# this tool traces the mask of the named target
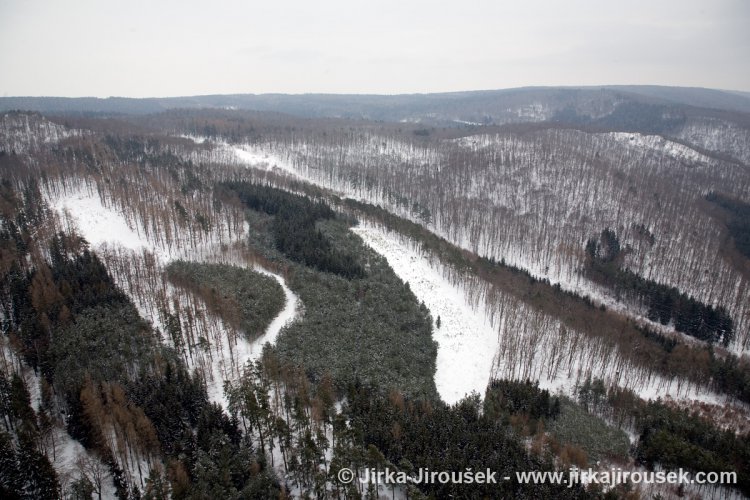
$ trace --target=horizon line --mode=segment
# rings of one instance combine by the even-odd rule
[[[711,87],[653,84],[603,84],[587,85],[531,85],[514,87],[421,92],[378,93],[368,92],[357,93],[341,92],[303,92],[299,93],[287,92],[241,92],[148,96],[139,97],[116,95],[103,96],[87,95],[77,96],[55,95],[2,95],[0,99],[20,99],[24,98],[37,99],[51,98],[56,99],[89,99],[106,100],[110,99],[137,100],[147,100],[170,99],[216,97],[237,96],[279,96],[302,97],[306,96],[377,97],[422,96],[471,93],[494,92],[521,90],[552,89],[600,89],[629,87],[638,88],[647,88],[651,87],[690,90],[704,90],[728,93],[737,95],[742,94],[750,94],[750,90],[726,89]]]

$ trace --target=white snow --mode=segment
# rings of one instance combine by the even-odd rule
[[[374,250],[385,257],[397,275],[408,284],[419,300],[423,301],[432,314],[434,323],[440,316],[441,328],[434,327],[433,335],[439,346],[435,379],[437,389],[442,399],[451,405],[473,391],[483,395],[488,384],[497,347],[497,334],[490,324],[482,306],[474,307],[467,302],[465,292],[447,281],[439,270],[431,266],[428,259],[392,235],[372,226],[359,226],[351,230],[357,234]]]
[[[80,477],[80,471],[79,460],[100,461],[98,457],[90,453],[77,441],[70,437],[66,431],[60,428],[53,429],[55,443],[54,458],[51,450],[48,449],[50,461],[58,474],[61,486],[64,491],[71,483]],[[107,472],[103,476],[101,497],[106,500],[116,498],[116,491],[113,483],[111,474]],[[108,467],[102,462],[96,465],[104,471],[108,471]]]
[[[231,146],[231,149],[241,162],[255,167],[273,171],[274,170],[280,170],[295,177],[300,177],[291,164],[280,157],[247,144],[240,146]]]
[[[466,125],[479,126],[483,125],[483,124],[479,122],[469,121],[458,119],[451,120],[455,123]]]
[[[711,159],[695,150],[682,144],[668,140],[661,136],[636,133],[616,132],[604,134],[620,143],[642,151],[651,151],[660,152],[674,158],[687,160],[693,162],[703,162],[708,163]]]
[[[281,312],[274,319],[268,327],[264,335],[259,340],[263,346],[266,342],[274,344],[282,328],[295,319],[298,313],[298,298],[288,287],[283,277],[257,266],[256,265],[255,271],[265,274],[274,278],[281,286],[284,292],[285,298],[285,305]]]
[[[138,234],[129,226],[125,217],[115,210],[104,206],[98,195],[81,190],[76,193],[53,200],[51,204],[53,208],[74,223],[80,235],[86,239],[92,247],[97,247],[105,243],[110,244],[116,244],[132,250],[140,250],[144,249],[153,250],[152,245]]]

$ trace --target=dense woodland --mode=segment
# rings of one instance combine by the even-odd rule
[[[266,122],[261,118],[173,112],[163,117],[164,121],[184,132],[197,133],[201,122],[244,138],[235,141],[267,158],[267,167],[284,170],[343,195],[368,202],[423,225],[461,247],[488,258],[505,261],[575,291],[607,295],[606,289],[597,289],[579,271],[585,263],[584,241],[608,226],[614,229],[629,252],[624,256],[624,267],[647,279],[676,289],[711,306],[723,306],[733,319],[736,333],[731,349],[743,351],[748,330],[748,277],[742,264],[725,258],[726,228],[701,202],[709,190],[742,199],[748,195],[747,167],[739,160],[730,160],[712,151],[721,140],[721,133],[689,118],[691,131],[700,129],[717,142],[709,148],[685,137],[651,135],[647,132],[626,132],[615,125],[593,131],[559,123],[475,130],[435,129],[428,136],[414,134],[419,125],[363,124],[318,120],[286,121],[278,115]]]
[[[337,274],[345,278],[361,278],[364,274],[363,268],[355,262],[354,254],[337,252],[323,233],[316,226],[316,222],[333,219],[335,214],[327,204],[319,202],[315,203],[304,197],[268,187],[251,184],[231,183],[225,187],[235,192],[242,203],[250,209],[274,216],[271,228],[276,248],[290,259],[294,261],[322,271]]]
[[[750,204],[735,200],[715,193],[711,193],[707,196],[707,200],[717,204],[729,213],[729,218],[727,226],[732,237],[733,241],[737,248],[745,257],[750,258]]]
[[[681,467],[693,471],[736,471],[738,475],[738,488],[747,496],[750,492],[750,479],[747,460],[750,443],[747,435],[737,435],[732,430],[719,428],[695,414],[687,414],[659,401],[645,402],[630,391],[607,387],[598,380],[589,381],[577,388],[578,399],[589,411],[621,424],[629,422],[640,434],[635,456],[639,462],[649,466],[661,464],[669,468]]]
[[[223,321],[244,332],[251,337],[257,337],[265,331],[273,318],[281,311],[284,301],[284,295],[278,283],[272,278],[244,268],[222,264],[212,264],[181,261],[176,261],[169,264],[166,270],[168,279],[174,284],[187,288],[203,300],[209,310],[222,317]],[[179,337],[179,332],[169,331],[171,338]],[[174,322],[177,329],[179,323]]]
[[[750,399],[750,369],[744,353],[748,335],[747,280],[729,244],[742,251],[747,182],[742,165],[672,142],[678,158],[659,149],[666,138],[647,139],[632,110],[624,109],[599,127],[621,128],[630,122],[636,136],[559,124],[522,128],[458,129],[222,111],[174,112],[137,118],[46,117],[22,113],[4,113],[0,130],[0,300],[2,307],[0,496],[11,498],[354,498],[383,496],[405,498],[628,498],[678,495],[748,494],[747,403]],[[452,406],[442,402],[435,378],[439,321],[389,263],[350,230],[358,224],[395,234],[431,262],[450,285],[464,292],[498,333],[490,384]],[[626,467],[737,471],[738,486],[712,489],[573,488],[505,482],[495,487],[441,484],[391,489],[382,485],[341,484],[335,473],[340,467],[449,470],[493,468],[502,476],[525,470],[562,470],[598,464]],[[103,241],[83,223],[78,203],[118,217],[117,233]],[[256,344],[283,313],[291,318],[263,350]],[[689,113],[663,130],[698,127]],[[250,167],[234,149],[260,152]],[[676,173],[669,187],[660,177],[666,168]],[[210,135],[210,141],[188,139],[181,134]],[[672,396],[659,402],[645,398],[653,394]]]
[[[684,333],[710,343],[720,342],[727,347],[734,337],[733,322],[723,305],[717,308],[704,304],[690,296],[680,292],[676,287],[671,287],[646,279],[627,269],[621,269],[619,265],[622,259],[622,251],[619,240],[613,230],[605,228],[598,239],[589,239],[586,246],[587,260],[587,270],[595,281],[601,282],[613,288],[617,293],[631,298],[647,309],[647,317],[664,325],[672,323],[676,331]]]
[[[399,280],[384,260],[347,231],[350,218],[334,213],[328,205],[270,187],[235,183],[231,187],[250,210],[273,216],[270,220],[257,219],[259,214],[249,213],[250,220],[256,221],[252,237],[258,250],[266,253],[267,258],[288,265],[287,277],[290,288],[298,294],[305,308],[303,317],[283,331],[277,342],[278,353],[286,362],[302,364],[313,380],[318,380],[328,371],[341,387],[357,381],[385,389],[393,387],[410,394],[417,394],[431,398],[436,397],[433,379],[436,348],[432,339],[432,319],[423,304],[419,303],[407,285]],[[296,225],[306,225],[306,230],[287,230]],[[263,247],[263,241],[275,243],[273,248]],[[299,254],[296,249],[306,249],[306,257]],[[342,351],[342,344],[351,347]]]

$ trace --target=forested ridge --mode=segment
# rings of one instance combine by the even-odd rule
[[[330,272],[348,278],[362,277],[364,273],[352,254],[339,252],[334,249],[330,242],[316,226],[316,222],[335,218],[335,213],[325,203],[312,201],[305,197],[288,193],[284,191],[254,184],[246,184],[232,183],[225,186],[235,192],[239,198],[247,207],[273,216],[272,232],[277,249],[290,259],[325,272]]]
[[[746,495],[750,492],[750,472],[747,459],[750,443],[747,435],[738,435],[731,430],[719,428],[696,414],[688,414],[660,401],[643,401],[630,391],[607,387],[599,380],[589,381],[577,388],[577,398],[587,410],[619,424],[630,423],[639,434],[639,441],[634,453],[638,462],[652,467],[657,463],[669,468],[682,467],[693,472],[704,471],[735,471],[738,475],[737,487]]]
[[[605,228],[598,239],[589,239],[586,244],[587,262],[587,270],[593,279],[604,283],[620,294],[631,297],[647,309],[647,317],[664,325],[672,322],[676,330],[710,343],[720,342],[727,347],[734,337],[733,321],[723,306],[715,307],[703,303],[673,287],[647,280],[628,269],[621,269],[622,251],[616,233],[609,228]]]
[[[226,186],[238,193],[240,199],[249,209],[273,216],[266,225],[257,225],[253,243],[272,260],[289,260],[288,284],[299,295],[305,307],[304,316],[282,332],[277,343],[278,354],[287,362],[300,363],[315,381],[328,371],[341,388],[357,380],[387,390],[393,388],[431,398],[435,397],[434,370],[436,348],[432,339],[432,319],[423,304],[419,304],[407,284],[403,284],[380,256],[375,254],[348,232],[349,219],[332,211],[327,204],[267,186],[247,184],[233,184]],[[300,258],[296,248],[307,248],[307,258]],[[262,241],[274,241],[274,248],[263,248]],[[304,224],[307,229],[296,231],[294,226]]]
[[[400,354],[380,354],[370,369],[366,358],[382,349],[376,344],[355,349],[362,358],[337,370],[331,356],[317,367],[307,359],[311,346],[285,356],[283,335],[277,353],[270,351],[237,382],[226,386],[229,415],[208,400],[201,377],[188,374],[181,359],[160,345],[151,326],[140,319],[130,299],[124,294],[82,238],[60,234],[51,238],[48,290],[40,294],[48,299],[39,303],[36,272],[11,282],[16,291],[25,286],[26,294],[14,293],[8,335],[23,334],[28,345],[27,362],[37,363],[48,388],[49,398],[39,411],[33,410],[24,383],[16,374],[7,394],[12,409],[4,418],[9,434],[1,435],[11,461],[1,474],[3,493],[12,497],[55,498],[61,494],[83,497],[101,494],[106,475],[112,478],[115,494],[121,498],[157,498],[168,492],[174,498],[203,498],[210,496],[249,498],[278,497],[286,487],[268,467],[266,452],[277,441],[290,476],[299,489],[320,495],[331,480],[334,491],[343,492],[345,487],[319,473],[321,452],[337,442],[333,460],[359,467],[383,464],[377,445],[389,448],[372,432],[379,412],[358,410],[358,393],[364,399],[398,397],[402,390],[428,396],[424,403],[409,403],[419,409],[438,404],[439,412],[420,424],[443,429],[446,438],[462,440],[462,434],[491,447],[501,469],[552,467],[552,463],[527,459],[522,443],[512,432],[481,422],[476,406],[448,408],[434,398],[428,349],[426,361],[411,361],[404,356],[411,350],[429,346],[430,318],[404,284],[399,284],[382,260],[370,255],[366,264],[372,283],[356,277],[356,288],[332,289],[317,306],[312,295],[322,293],[319,286],[306,293],[304,285],[328,278],[330,285],[349,283],[344,277],[302,267],[293,272],[309,274],[293,284],[307,305],[305,320],[297,324],[301,336],[314,335],[317,322],[327,329],[338,322],[327,315],[346,310],[345,302],[330,302],[337,294],[352,298],[363,325],[372,321],[367,315],[402,309],[402,323],[393,326],[401,336],[422,324],[426,337],[416,337],[415,347],[396,346]],[[23,455],[26,439],[41,442],[45,407],[50,409],[64,404],[67,432],[102,460],[81,465],[79,478],[64,487],[44,455]],[[177,262],[168,270],[173,280],[204,285],[232,268]],[[347,252],[362,244],[345,240],[344,230],[336,225],[320,230]],[[394,375],[426,363],[426,378],[388,378],[388,363],[396,360]],[[142,490],[129,480],[121,464],[138,467],[146,485]],[[547,494],[533,486],[517,485],[512,488],[532,498]],[[331,405],[336,398],[348,394],[351,402],[338,416]],[[486,460],[485,452],[480,447],[464,457],[468,462]],[[243,279],[236,270],[233,278],[214,283],[218,289]],[[387,345],[382,330],[369,330],[361,339],[374,336]],[[462,494],[481,496],[495,490],[469,490]],[[412,456],[414,463],[422,464],[425,450]],[[235,294],[244,307],[251,297]],[[395,307],[382,306],[395,298],[402,305]],[[52,319],[35,330],[23,325],[39,323]],[[144,457],[134,464],[124,454]],[[415,324],[409,323],[407,311],[417,315]],[[259,440],[255,445],[245,437],[256,434]],[[392,312],[379,321],[400,318]],[[375,385],[365,391],[360,381]],[[271,403],[273,393],[285,395]],[[408,433],[398,439],[411,440],[411,429]],[[368,254],[361,246],[357,255]],[[414,437],[415,450],[422,446]],[[403,290],[394,296],[393,287]],[[562,493],[563,487],[551,488]]]
[[[221,487],[205,468],[214,464],[211,454],[220,453],[233,458],[236,470],[227,491],[278,491],[276,480],[263,474],[262,468],[250,472],[245,464],[253,455],[252,446],[240,444],[239,431],[219,408],[209,404],[200,378],[193,379],[173,353],[160,347],[151,327],[141,319],[131,302],[116,285],[95,255],[84,248],[80,253],[72,249],[69,239],[56,235],[50,248],[51,266],[46,277],[40,277],[40,269],[24,277],[10,277],[14,291],[6,334],[19,340],[26,349],[25,360],[39,369],[48,392],[42,395],[42,405],[38,411],[31,410],[27,392],[25,410],[13,408],[5,416],[6,431],[15,431],[19,439],[17,464],[3,469],[0,485],[8,498],[58,498],[60,494],[84,496],[102,493],[102,477],[110,476],[119,498],[140,497],[141,491],[125,477],[122,464],[132,465],[131,455],[141,456],[146,468],[137,471],[147,485],[144,492],[149,497],[158,497],[170,489],[162,481],[160,463],[172,455],[176,459],[168,463],[177,471],[172,488],[174,498],[202,498],[208,491]],[[102,463],[82,463],[79,478],[63,491],[56,474],[44,457],[29,454],[27,440],[36,441],[35,448],[45,443],[59,408],[64,409],[67,432],[99,457]],[[4,446],[16,448],[3,433]],[[25,467],[29,460],[35,461],[32,469]]]
[[[336,120],[287,119],[277,114],[267,120],[257,114],[173,112],[164,120],[172,126],[193,130],[204,122],[236,138],[228,150],[244,148],[270,160],[264,167],[290,172],[340,195],[381,205],[388,211],[418,223],[465,249],[484,257],[508,263],[580,293],[593,287],[579,271],[585,262],[585,241],[605,227],[612,227],[630,251],[624,257],[622,266],[645,278],[675,288],[703,303],[724,307],[734,322],[735,337],[729,348],[743,351],[747,330],[747,278],[723,255],[726,229],[700,205],[707,191],[713,190],[742,200],[747,191],[745,160],[730,160],[721,155],[724,150],[740,156],[748,139],[745,121],[729,122],[716,113],[705,119],[687,113],[679,131],[667,135],[624,131],[615,126],[592,130],[561,122],[461,130],[433,128],[428,137],[413,134],[419,124],[351,124]]]
[[[466,270],[484,277],[492,283],[543,310],[562,315],[566,325],[589,332],[591,336],[607,335],[609,341],[629,351],[636,361],[671,375],[678,375],[703,381],[711,381],[720,391],[729,393],[745,401],[750,401],[750,364],[743,358],[725,354],[718,357],[711,347],[697,347],[681,344],[649,327],[640,325],[623,319],[621,315],[604,307],[595,307],[590,297],[567,292],[545,280],[539,280],[526,271],[505,263],[479,257],[463,250],[415,223],[391,214],[379,207],[346,198],[344,205],[359,215],[368,217],[389,228],[410,236],[423,248],[460,270]],[[639,348],[635,353],[627,347],[638,344]],[[586,325],[596,325],[595,329],[589,330]]]

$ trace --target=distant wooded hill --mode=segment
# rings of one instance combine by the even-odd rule
[[[686,115],[705,114],[710,110],[750,113],[750,96],[744,93],[700,88],[649,86],[604,86],[600,87],[531,87],[497,90],[425,94],[379,95],[307,94],[248,94],[158,98],[124,98],[0,97],[0,111],[20,109],[45,113],[98,115],[147,114],[178,108],[223,108],[279,112],[308,117],[334,117],[391,121],[419,122],[434,125],[496,124],[544,121],[561,121],[609,126],[612,121],[627,124],[633,115],[647,115],[652,121],[654,117],[666,117],[673,122]]]

